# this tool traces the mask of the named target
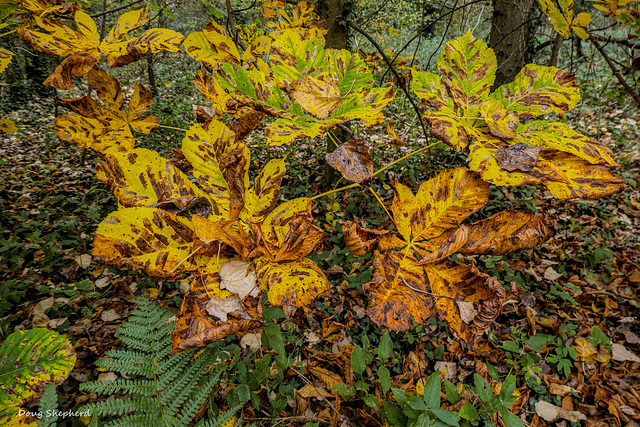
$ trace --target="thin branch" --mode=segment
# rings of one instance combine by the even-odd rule
[[[608,42],[619,44],[628,47],[632,49],[640,49],[640,43],[633,43],[630,41],[626,39],[618,39],[597,35],[592,33],[591,35],[595,40],[610,43]]]
[[[614,75],[630,96],[635,100],[638,105],[640,105],[640,95],[634,91],[619,72],[614,64],[598,41],[591,35],[590,35],[589,39],[594,46],[599,52],[603,57],[611,69]]]
[[[94,18],[102,16],[106,14],[114,13],[132,6],[142,2],[146,0],[136,0],[132,2],[115,8],[91,15],[89,15],[93,18]]]
[[[443,35],[441,38],[437,48],[432,52],[427,62],[425,69],[428,69],[432,58],[440,48],[442,45],[447,34],[454,16],[452,13],[448,21]],[[457,6],[458,0],[456,0],[455,5],[454,3],[454,8]]]
[[[230,0],[226,0],[227,16],[227,29],[234,37],[234,42],[244,50],[246,50],[246,46],[239,37],[235,27],[235,22],[233,16],[233,11],[231,7],[231,4]]]
[[[401,77],[392,65],[384,51],[380,46],[369,34],[364,31],[358,26],[350,22],[347,22],[347,25],[368,39],[371,44],[376,48],[383,58],[388,66],[394,74],[399,82],[402,80]],[[415,111],[418,113],[420,122],[426,139],[428,139],[429,134],[419,109],[406,87],[406,85],[399,84],[400,88],[402,89],[412,105]]]
[[[434,20],[427,24],[423,27],[419,29],[415,36],[408,40],[405,44],[396,54],[391,62],[392,65],[395,61],[406,48],[417,38],[418,38],[421,33],[425,31],[445,17],[465,7],[478,3],[486,1],[487,0],[475,0],[455,8],[439,16]],[[388,69],[383,74],[381,81],[386,75],[390,68],[386,68]]]
[[[256,5],[257,1],[258,0],[254,0],[251,5],[245,8],[241,9],[233,10],[232,13],[236,13],[243,12],[252,8]]]

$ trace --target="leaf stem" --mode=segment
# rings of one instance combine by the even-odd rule
[[[369,186],[367,187],[377,200],[384,210],[389,218],[393,221],[393,218],[381,200],[377,194],[372,188],[372,187]]]
[[[374,177],[381,173],[387,169],[404,160],[414,155],[429,149],[438,145],[442,142],[438,140],[438,142],[425,146],[410,153],[390,163],[377,171],[374,172],[371,177]],[[328,191],[317,195],[310,198],[310,200],[315,200],[328,195],[352,188],[359,187],[360,185],[359,183],[355,183],[349,185]]]
[[[2,34],[0,34],[0,37],[2,37],[13,33],[17,31],[17,29],[13,29],[15,30],[12,30]]]
[[[159,127],[168,129],[181,131],[186,132],[189,130],[185,129],[184,129],[176,127],[168,126],[164,125],[160,125],[158,124]]]

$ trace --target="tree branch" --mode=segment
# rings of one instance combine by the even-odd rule
[[[227,16],[227,29],[234,37],[234,42],[244,50],[246,50],[246,45],[240,39],[236,30],[233,15],[233,11],[231,7],[231,3],[230,0],[226,0]]]
[[[383,58],[386,63],[388,67],[393,73],[398,81],[402,80],[401,76],[397,72],[381,47],[370,35],[358,27],[357,25],[347,21],[347,25],[362,35],[376,48]],[[406,85],[399,84],[400,88],[402,89],[412,105],[415,111],[417,112],[426,139],[427,141],[429,137],[429,133],[423,120],[422,115],[419,109],[406,87]]]
[[[592,33],[591,35],[595,40],[609,43],[610,42],[622,45],[628,47],[632,49],[640,49],[640,43],[633,43],[630,41],[626,39],[618,39],[600,36]]]
[[[90,15],[92,18],[96,18],[107,14],[114,13],[132,6],[142,2],[146,0],[136,0],[132,2],[112,9],[104,11],[101,12],[96,14]]]
[[[640,95],[637,94],[625,80],[621,74],[620,74],[615,65],[604,50],[598,41],[590,34],[589,40],[599,52],[603,57],[611,69],[614,75],[622,86],[623,86],[626,92],[635,100],[638,105],[640,105]]]

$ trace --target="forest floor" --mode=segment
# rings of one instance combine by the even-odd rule
[[[486,336],[492,339],[470,351],[439,322],[433,322],[414,333],[393,334],[394,354],[389,366],[392,386],[410,394],[419,393],[425,378],[437,370],[461,391],[462,401],[442,407],[456,411],[466,401],[478,406],[478,395],[472,386],[474,373],[480,374],[499,391],[499,379],[510,373],[518,376],[517,400],[509,410],[532,425],[576,425],[597,426],[640,425],[640,186],[640,141],[633,131],[640,117],[616,116],[611,109],[598,124],[586,116],[591,135],[612,146],[622,166],[615,171],[630,184],[621,193],[594,201],[561,201],[540,191],[496,190],[504,207],[525,204],[552,216],[553,236],[542,247],[509,256],[475,258],[480,267],[497,277],[510,291],[502,312]],[[91,258],[92,238],[98,223],[116,207],[115,201],[93,174],[99,156],[89,152],[84,166],[79,166],[79,150],[57,140],[52,132],[53,108],[44,100],[34,100],[33,104],[11,115],[20,129],[17,134],[1,136],[0,151],[0,340],[15,330],[46,326],[69,337],[78,356],[76,368],[58,389],[62,409],[73,409],[98,397],[78,390],[79,383],[114,375],[98,371],[93,362],[119,344],[115,331],[131,311],[133,297],[143,293],[171,308],[178,309],[185,291],[180,282],[152,281],[148,277],[95,264]],[[361,389],[350,396],[329,391],[327,381],[312,367],[323,367],[348,384],[355,384],[350,353],[356,343],[368,355],[364,381],[370,392],[381,397],[375,366],[381,364],[375,352],[381,331],[366,320],[366,297],[358,288],[368,277],[369,263],[353,267],[335,248],[341,243],[326,241],[323,246],[325,265],[335,289],[310,312],[294,311],[281,325],[286,349],[305,365],[303,371],[288,370],[279,384],[265,380],[257,392],[260,408],[245,404],[241,416],[260,425],[305,425],[311,421],[324,425],[383,425],[379,412],[363,403]],[[349,219],[346,199],[338,199],[333,219]],[[287,158],[289,163],[301,162],[295,173],[303,176],[309,169],[303,154]],[[269,405],[279,390],[287,396],[275,415]],[[270,351],[261,349],[246,364],[250,370],[258,368],[254,361]],[[544,418],[557,409],[557,421],[547,423]],[[217,399],[220,407],[225,407],[223,389]],[[307,177],[313,192],[317,177]],[[547,400],[555,409],[535,404]]]

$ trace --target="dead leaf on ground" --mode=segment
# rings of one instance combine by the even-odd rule
[[[325,155],[325,158],[329,165],[340,172],[345,179],[359,183],[371,177],[373,173],[373,159],[370,153],[368,145],[365,140],[359,139],[351,139],[340,146],[332,152]]]
[[[577,422],[587,419],[586,415],[578,411],[570,411],[556,406],[548,402],[544,401],[538,401],[535,405],[536,412],[539,416],[545,420],[550,422],[559,419],[563,419],[567,420],[571,422]]]

